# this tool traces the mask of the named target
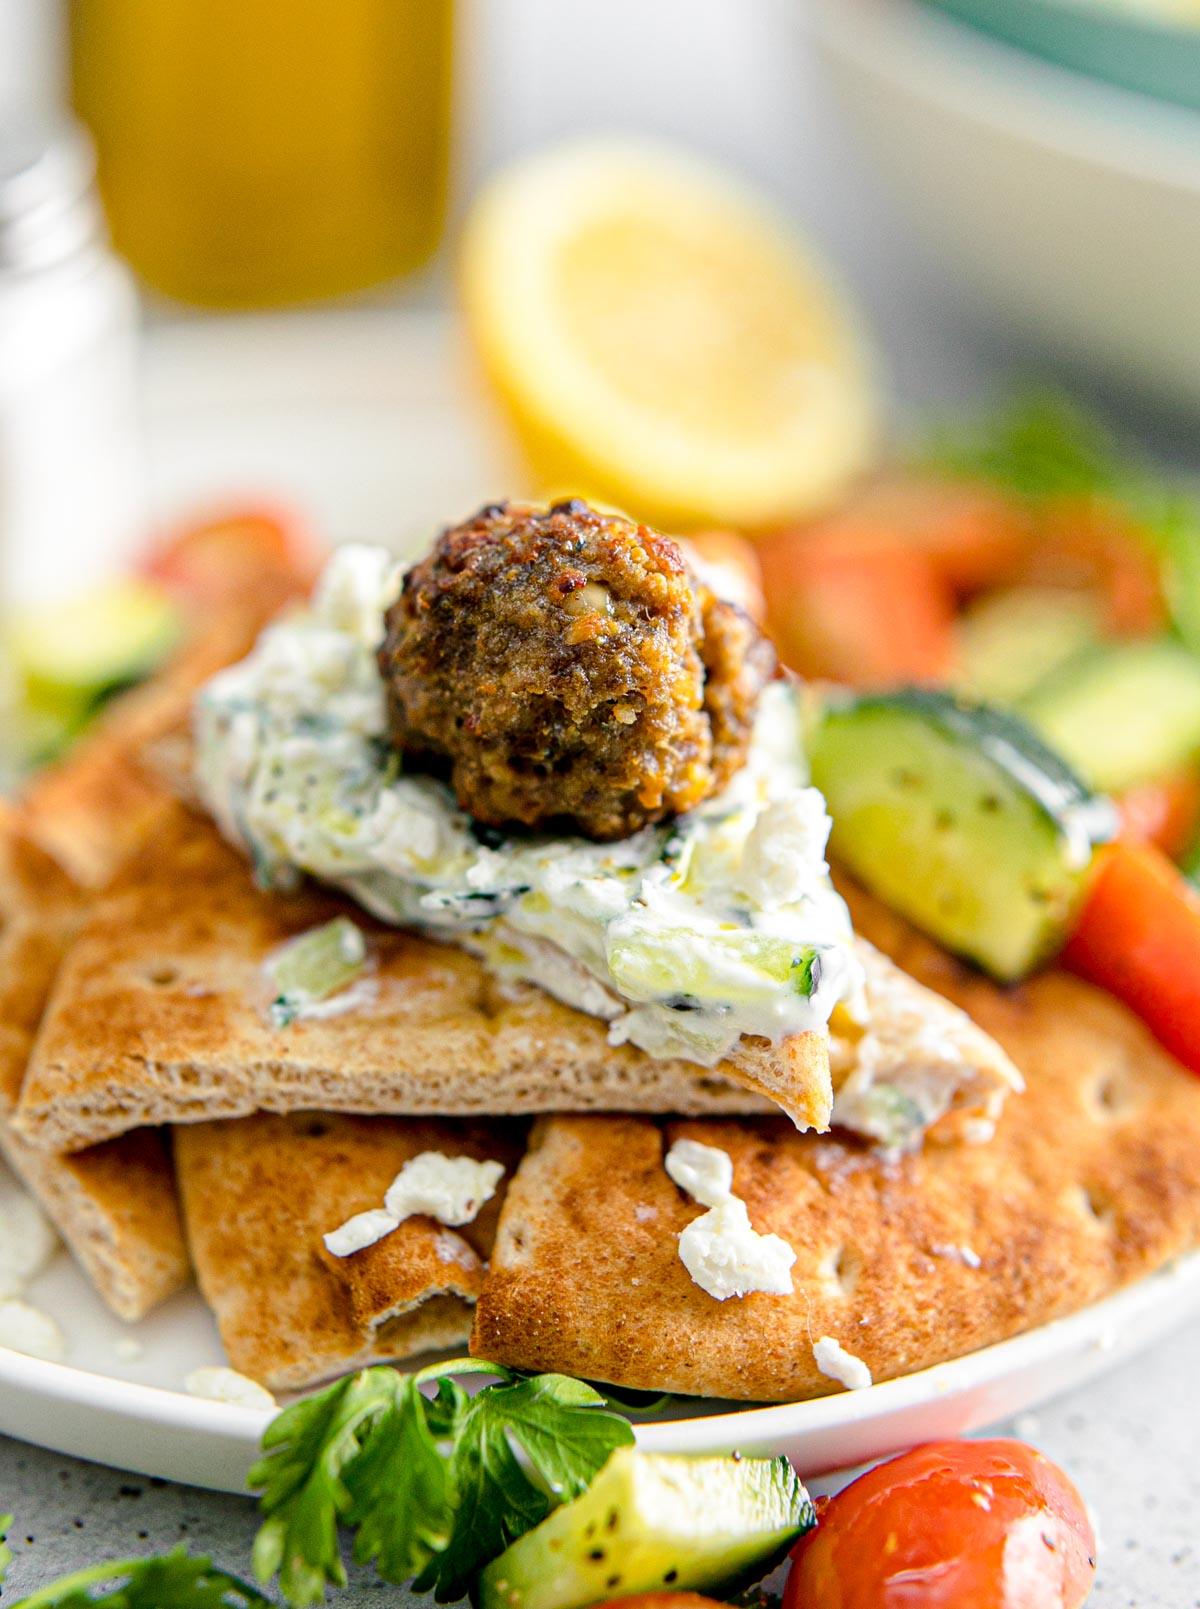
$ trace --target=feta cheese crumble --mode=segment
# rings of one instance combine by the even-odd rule
[[[873,1384],[871,1371],[862,1360],[849,1352],[835,1338],[824,1336],[814,1343],[812,1349],[817,1368],[824,1375],[837,1381],[851,1391],[866,1389]]]
[[[0,1301],[0,1347],[52,1362],[63,1361],[66,1351],[65,1340],[58,1324],[50,1315],[20,1299],[9,1298]]]
[[[257,1382],[228,1367],[222,1366],[206,1366],[194,1369],[185,1378],[185,1389],[191,1396],[242,1407],[273,1411],[278,1406],[273,1395]]]
[[[38,1204],[11,1175],[0,1174],[0,1299],[19,1296],[49,1261],[59,1244],[56,1232]]]
[[[930,1246],[930,1253],[934,1256],[960,1262],[967,1267],[977,1271],[982,1265],[982,1259],[974,1249],[967,1245],[943,1243]]]
[[[675,1140],[664,1160],[666,1171],[673,1181],[701,1205],[713,1207],[732,1195],[733,1161],[726,1151],[686,1138]]]
[[[451,1156],[427,1150],[406,1163],[385,1195],[385,1208],[399,1222],[412,1215],[430,1215],[446,1226],[455,1227],[472,1222],[483,1205],[493,1197],[504,1172],[503,1164],[493,1160],[480,1161],[468,1156]]]
[[[366,1210],[353,1216],[335,1230],[323,1235],[324,1243],[330,1254],[339,1258],[349,1256],[370,1246],[394,1231],[399,1225],[400,1220],[383,1208]]]
[[[722,1149],[684,1138],[674,1142],[663,1163],[673,1181],[709,1210],[689,1224],[679,1236],[679,1255],[693,1282],[719,1301],[754,1293],[791,1294],[793,1287],[790,1271],[796,1260],[796,1252],[778,1235],[757,1233],[750,1224],[746,1204],[732,1192],[733,1159]]]
[[[386,1193],[384,1207],[361,1212],[322,1237],[327,1250],[335,1257],[347,1257],[381,1240],[410,1216],[429,1215],[445,1226],[456,1227],[472,1222],[484,1204],[494,1196],[505,1169],[500,1162],[428,1151],[417,1155],[404,1164]]]

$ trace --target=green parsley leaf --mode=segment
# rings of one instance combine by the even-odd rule
[[[111,1562],[78,1571],[44,1587],[13,1605],[11,1609],[84,1609],[101,1602],[108,1609],[247,1609],[270,1604],[255,1588],[222,1571],[213,1569],[210,1559],[177,1550],[166,1556]]]
[[[264,1520],[254,1551],[255,1572],[261,1582],[278,1573],[284,1596],[297,1609],[322,1601],[326,1585],[345,1585],[345,1572],[338,1544],[339,1523],[355,1531],[354,1559],[374,1563],[382,1579],[399,1583],[416,1576],[417,1590],[434,1590],[442,1602],[462,1596],[482,1566],[545,1517],[552,1506],[581,1494],[614,1449],[634,1439],[628,1420],[606,1410],[602,1395],[583,1383],[558,1374],[525,1378],[492,1364],[468,1358],[404,1376],[389,1368],[371,1368],[287,1409],[272,1422],[263,1438],[264,1456],[251,1472],[250,1485],[261,1489]],[[483,1372],[500,1380],[470,1396],[452,1376]],[[437,1385],[431,1396],[420,1388]]]
[[[458,1508],[452,1540],[417,1586],[432,1589],[441,1603],[462,1597],[480,1568],[544,1518],[555,1505],[581,1495],[616,1446],[634,1441],[629,1421],[606,1410],[602,1395],[581,1381],[552,1373],[488,1387],[468,1402],[459,1432],[453,1461]]]
[[[954,475],[985,479],[1029,502],[1119,494],[1129,474],[1116,441],[1100,423],[1068,399],[1053,391],[1033,391],[1013,398],[990,415],[964,426],[934,430],[924,450],[917,454],[917,463]]]
[[[0,1582],[2,1582],[13,1559],[13,1553],[7,1542],[8,1533],[13,1523],[13,1515],[9,1513],[0,1516]]]

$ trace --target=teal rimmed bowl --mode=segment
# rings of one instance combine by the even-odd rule
[[[1172,9],[1125,5],[1113,0],[924,0],[928,4],[998,38],[1037,54],[1045,59],[1117,85],[1200,111],[1200,4],[1189,9],[1177,4]]]

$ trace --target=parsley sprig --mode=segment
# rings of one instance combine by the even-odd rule
[[[355,1531],[352,1554],[356,1564],[374,1563],[382,1579],[399,1584],[413,1577],[416,1591],[432,1591],[441,1603],[462,1597],[481,1568],[544,1518],[553,1506],[582,1494],[614,1449],[634,1440],[628,1420],[606,1409],[603,1396],[582,1382],[557,1374],[527,1377],[480,1360],[460,1360],[404,1376],[389,1368],[369,1368],[285,1409],[269,1426],[263,1441],[264,1455],[251,1472],[265,1518],[253,1551],[255,1575],[264,1583],[277,1574],[286,1600],[298,1609],[323,1601],[326,1585],[344,1586],[347,1577],[338,1539],[339,1525]],[[500,1377],[471,1396],[453,1375]]]
[[[138,1560],[113,1561],[79,1570],[41,1588],[12,1605],[10,1609],[88,1609],[100,1602],[108,1609],[253,1609],[270,1604],[255,1588],[222,1571],[213,1568],[209,1558],[189,1555],[179,1548],[166,1555]],[[13,1516],[0,1516],[0,1581],[13,1558],[5,1538]]]

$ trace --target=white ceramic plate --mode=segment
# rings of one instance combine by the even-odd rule
[[[149,380],[153,503],[163,519],[243,494],[284,496],[310,511],[317,529],[336,538],[385,536],[401,547],[425,539],[436,525],[514,487],[513,469],[504,466],[459,387],[450,325],[430,316],[372,313],[333,318],[294,317],[163,328],[155,334]],[[0,1349],[0,1431],[59,1451],[147,1474],[240,1492],[267,1417],[261,1412],[191,1398],[181,1387],[190,1369],[224,1360],[212,1319],[196,1292],[183,1293],[131,1331],[110,1316],[65,1253],[33,1285],[29,1299],[56,1318],[66,1336],[67,1362],[55,1365]],[[807,1403],[754,1409],[711,1403],[700,1416],[670,1418],[638,1427],[641,1443],[656,1450],[786,1452],[806,1477],[858,1464],[932,1437],[961,1434],[1022,1412],[1118,1363],[1200,1309],[1200,1254],[1082,1313],[970,1356],[896,1381]]]
[[[855,133],[941,269],[978,294],[1010,325],[1086,369],[1158,394],[1195,411],[1200,396],[1200,115],[1053,65],[909,0],[811,0],[806,10],[836,94]]]

